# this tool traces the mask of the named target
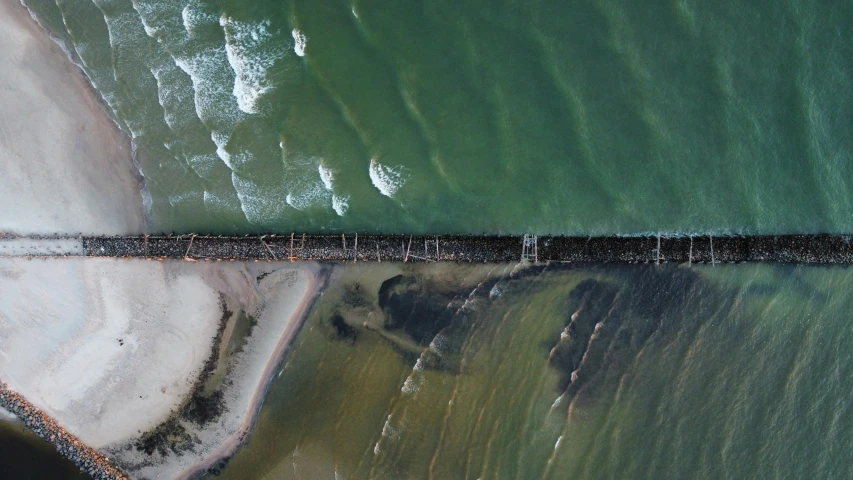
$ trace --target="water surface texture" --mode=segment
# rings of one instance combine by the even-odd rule
[[[133,138],[145,182],[152,231],[206,232],[321,231],[404,233],[577,233],[582,234],[691,233],[785,233],[853,231],[853,159],[851,77],[853,70],[853,6],[849,2],[648,0],[401,1],[367,0],[256,1],[174,0],[24,0],[76,57],[119,125]]]
[[[359,263],[333,282],[316,307],[272,387],[250,441],[223,470],[222,479],[398,479],[771,478],[851,478],[853,465],[847,460],[853,441],[850,428],[853,355],[852,297],[844,286],[853,283],[853,269],[746,266],[688,268],[643,266],[555,270],[507,279],[511,267],[420,267],[408,270]]]

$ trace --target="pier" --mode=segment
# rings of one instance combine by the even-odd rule
[[[100,257],[174,259],[193,261],[229,260],[252,261],[309,260],[351,262],[365,261],[420,262],[521,262],[624,263],[660,263],[712,264],[754,262],[808,264],[853,264],[853,234],[835,234],[714,236],[534,236],[416,235],[315,235],[295,233],[237,236],[220,236],[189,234],[179,235],[17,237],[0,236],[0,256],[31,257]]]

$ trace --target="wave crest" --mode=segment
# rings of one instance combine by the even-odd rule
[[[374,186],[384,195],[390,198],[404,185],[408,177],[405,167],[402,166],[390,167],[381,164],[374,159],[371,159],[369,170],[369,176]]]
[[[268,71],[276,62],[285,56],[286,50],[275,41],[274,36],[268,29],[272,22],[268,20],[258,23],[250,23],[235,20],[223,13],[219,22],[225,33],[226,42],[225,49],[229,63],[235,75],[233,93],[241,110],[246,113],[257,113],[259,98],[272,89],[275,83],[269,79]]]

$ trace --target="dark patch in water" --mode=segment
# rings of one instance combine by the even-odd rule
[[[353,343],[357,340],[358,334],[358,330],[354,327],[348,324],[343,317],[338,312],[329,319],[329,324],[332,328],[333,332],[333,338],[340,340],[346,340]]]
[[[562,336],[550,349],[549,363],[561,372],[557,388],[572,398],[582,392],[592,395],[599,385],[598,379],[608,371],[626,371],[638,353],[654,337],[663,343],[672,334],[685,327],[684,320],[695,318],[690,314],[697,301],[714,301],[719,299],[718,292],[705,284],[697,273],[687,268],[651,266],[616,268],[615,280],[620,284],[591,279],[583,280],[568,296],[568,312]],[[571,318],[574,312],[578,313],[575,319]]]
[[[427,346],[439,332],[449,326],[455,310],[449,306],[456,295],[443,293],[433,288],[428,288],[420,277],[398,275],[383,282],[379,290],[378,299],[379,305],[385,315],[384,327],[388,330],[402,330],[420,346]]]
[[[590,341],[597,325],[606,319],[609,311],[613,306],[619,291],[615,285],[590,279],[581,282],[569,295],[570,304],[574,306],[573,310],[567,312],[566,326],[556,344],[551,350],[549,357],[549,363],[564,373],[561,379],[559,387],[561,391],[566,389],[570,382],[572,372],[579,368],[584,355],[588,349]]]

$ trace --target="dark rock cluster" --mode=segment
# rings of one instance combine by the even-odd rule
[[[311,235],[292,234],[233,237],[189,235],[171,236],[82,237],[87,256],[165,258],[183,258],[195,260],[290,260],[431,262],[436,261],[471,262],[513,262],[521,259],[523,238],[514,236]],[[536,244],[539,261],[594,263],[724,263],[757,262],[829,264],[853,264],[853,248],[850,235],[813,234],[809,235],[754,236],[596,237],[539,236]]]
[[[53,445],[64,456],[72,461],[82,470],[98,480],[128,479],[129,477],[109,462],[107,458],[85,444],[75,436],[69,433],[54,420],[19,394],[9,389],[5,383],[0,382],[0,406],[19,417],[30,430]]]

